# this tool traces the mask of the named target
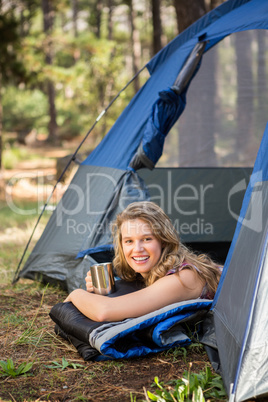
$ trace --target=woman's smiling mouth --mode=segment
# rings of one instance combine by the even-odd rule
[[[144,256],[146,257],[132,257],[132,259],[136,262],[143,262],[148,260],[149,258],[149,256]]]

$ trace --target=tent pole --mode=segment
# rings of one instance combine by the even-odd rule
[[[136,78],[146,67],[148,65],[144,65],[127,83],[115,96],[110,102],[107,106],[98,116],[93,124],[84,137],[68,162],[65,167],[53,188],[37,220],[33,230],[27,243],[14,275],[12,282],[14,285],[19,279],[19,272],[20,268],[30,244],[36,229],[47,206],[58,184],[73,161],[75,161],[77,154],[84,143],[96,125],[106,113],[121,94]]]

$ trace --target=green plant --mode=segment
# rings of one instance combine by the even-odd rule
[[[61,369],[62,371],[67,368],[69,367],[70,368],[76,369],[80,367],[80,368],[84,368],[84,366],[80,364],[76,363],[68,362],[63,356],[61,364],[56,361],[54,361],[53,360],[52,365],[48,365],[44,366],[47,368],[54,369]]]
[[[20,336],[18,339],[14,340],[14,345],[18,345],[27,344],[37,346],[43,338],[44,332],[44,327],[40,328],[36,328],[38,329],[30,328],[26,329]]]
[[[47,284],[44,289],[41,300],[39,308],[37,310],[35,315],[28,328],[21,334],[19,338],[14,341],[14,344],[18,345],[25,344],[31,344],[35,346],[36,347],[39,343],[41,339],[43,336],[44,329],[43,328],[39,329],[39,328],[35,329],[34,326],[36,319],[41,308],[43,304],[45,293],[49,285]]]
[[[3,96],[3,123],[4,131],[15,132],[13,131],[29,133],[34,127],[38,130],[42,129],[45,126],[47,118],[46,117],[47,99],[43,92],[39,90],[33,90],[21,89],[14,86],[9,86],[5,88]]]
[[[180,347],[176,348],[169,349],[165,352],[163,352],[165,357],[171,357],[173,362],[177,360],[179,359],[177,358],[182,358],[186,363],[187,353],[187,349],[184,347]]]
[[[3,314],[3,323],[6,324],[11,324],[15,326],[16,326],[20,325],[24,323],[26,319],[19,313],[13,314],[9,314],[5,313],[7,314]]]
[[[16,377],[22,375],[29,375],[29,372],[34,364],[31,362],[27,362],[21,363],[16,369],[12,359],[7,359],[7,361],[0,361],[0,367],[1,365],[0,374],[1,376]]]
[[[161,402],[170,401],[186,402],[190,401],[199,402],[204,402],[205,398],[215,398],[218,400],[225,400],[226,394],[221,377],[219,375],[213,374],[209,367],[206,367],[205,370],[197,374],[190,371],[185,371],[182,378],[172,382],[169,385],[165,386],[163,382],[159,382],[158,377],[155,377],[155,384],[158,388],[155,393],[147,391],[147,393],[149,400]]]
[[[105,362],[105,364],[103,368],[104,370],[117,369],[119,372],[121,368],[124,367],[124,363],[120,361],[109,361],[109,360]]]
[[[198,342],[193,342],[195,343],[191,343],[188,347],[190,350],[194,350],[197,353],[201,355],[206,353],[204,346],[203,344],[202,346],[202,344]]]

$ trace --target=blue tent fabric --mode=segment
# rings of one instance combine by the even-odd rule
[[[76,259],[80,258],[84,258],[85,256],[94,254],[98,253],[109,252],[113,252],[114,246],[113,248],[113,244],[105,244],[107,245],[103,245],[86,249],[86,250],[81,251],[77,254]]]
[[[128,166],[144,137],[144,133],[147,122],[151,114],[152,105],[156,102],[160,91],[165,90],[173,85],[177,76],[194,47],[200,40],[204,40],[208,41],[205,52],[225,37],[234,32],[253,29],[268,29],[267,19],[268,7],[268,2],[261,0],[229,0],[220,6],[206,15],[179,35],[155,56],[147,65],[148,70],[151,76],[118,118],[115,124],[107,134],[102,141],[83,163],[87,165],[91,165],[111,167],[119,169],[126,169]],[[154,152],[153,148],[150,153]]]
[[[165,138],[168,133],[183,111],[186,104],[186,98],[185,93],[180,95],[175,93],[172,89],[168,88],[168,89],[159,93],[159,97],[152,107],[152,112],[144,131],[143,139],[142,141],[143,149],[146,155],[154,164],[158,161],[162,154]]]

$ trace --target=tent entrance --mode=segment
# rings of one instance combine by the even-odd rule
[[[139,170],[139,174],[145,182],[150,194],[151,200],[164,209],[171,219],[173,224],[179,233],[182,241],[197,251],[210,252],[221,261],[224,262],[233,236],[246,188],[249,182],[252,168],[156,168],[152,171],[145,169]]]

